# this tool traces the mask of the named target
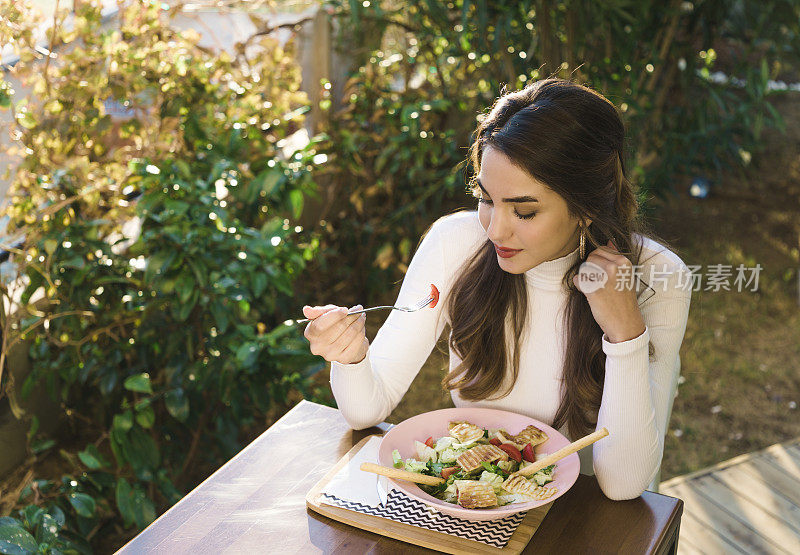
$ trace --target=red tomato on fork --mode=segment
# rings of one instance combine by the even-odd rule
[[[428,307],[433,308],[438,304],[440,294],[438,288],[433,284],[431,284],[431,290],[430,295],[433,299],[431,303]]]
[[[518,449],[514,445],[507,443],[499,445],[499,448],[506,452],[514,461],[518,462],[522,462],[522,455]]]

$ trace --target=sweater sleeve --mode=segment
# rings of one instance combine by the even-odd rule
[[[593,467],[600,486],[606,496],[614,500],[632,499],[641,495],[656,476],[662,461],[666,428],[680,369],[679,351],[686,328],[692,290],[676,286],[676,277],[678,272],[674,272],[665,286],[640,307],[646,328],[640,336],[627,341],[612,344],[603,333],[601,346],[606,355],[604,388],[599,411],[597,429],[606,427],[610,435],[593,445]],[[653,360],[649,357],[648,342],[652,342],[655,350]],[[688,272],[684,266],[680,271]]]
[[[412,305],[429,295],[431,283],[440,290],[440,300],[434,308],[429,307],[416,312],[408,313],[392,310],[369,347],[366,358],[359,363],[351,364],[331,363],[331,388],[339,409],[352,429],[362,429],[381,423],[397,406],[431,352],[445,325],[444,306],[450,287],[443,241],[446,239],[441,220],[436,222],[422,240],[408,267],[395,306]]]

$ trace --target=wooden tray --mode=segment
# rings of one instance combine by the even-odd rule
[[[330,470],[309,492],[306,497],[307,508],[330,518],[358,528],[420,546],[452,554],[482,553],[491,554],[519,554],[526,546],[549,510],[553,502],[528,511],[525,517],[513,534],[504,548],[500,549],[478,542],[398,522],[388,519],[326,504],[320,500],[322,490],[336,474],[361,448],[373,436],[368,436],[359,442],[334,465]]]

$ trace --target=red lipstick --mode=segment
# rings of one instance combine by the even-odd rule
[[[508,258],[512,257],[523,250],[521,249],[511,249],[499,247],[494,244],[496,252],[500,257],[504,258]]]

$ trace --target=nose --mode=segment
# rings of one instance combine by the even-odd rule
[[[496,210],[492,210],[489,223],[487,230],[487,236],[493,243],[504,245],[511,234],[511,229],[509,224],[505,218]]]

